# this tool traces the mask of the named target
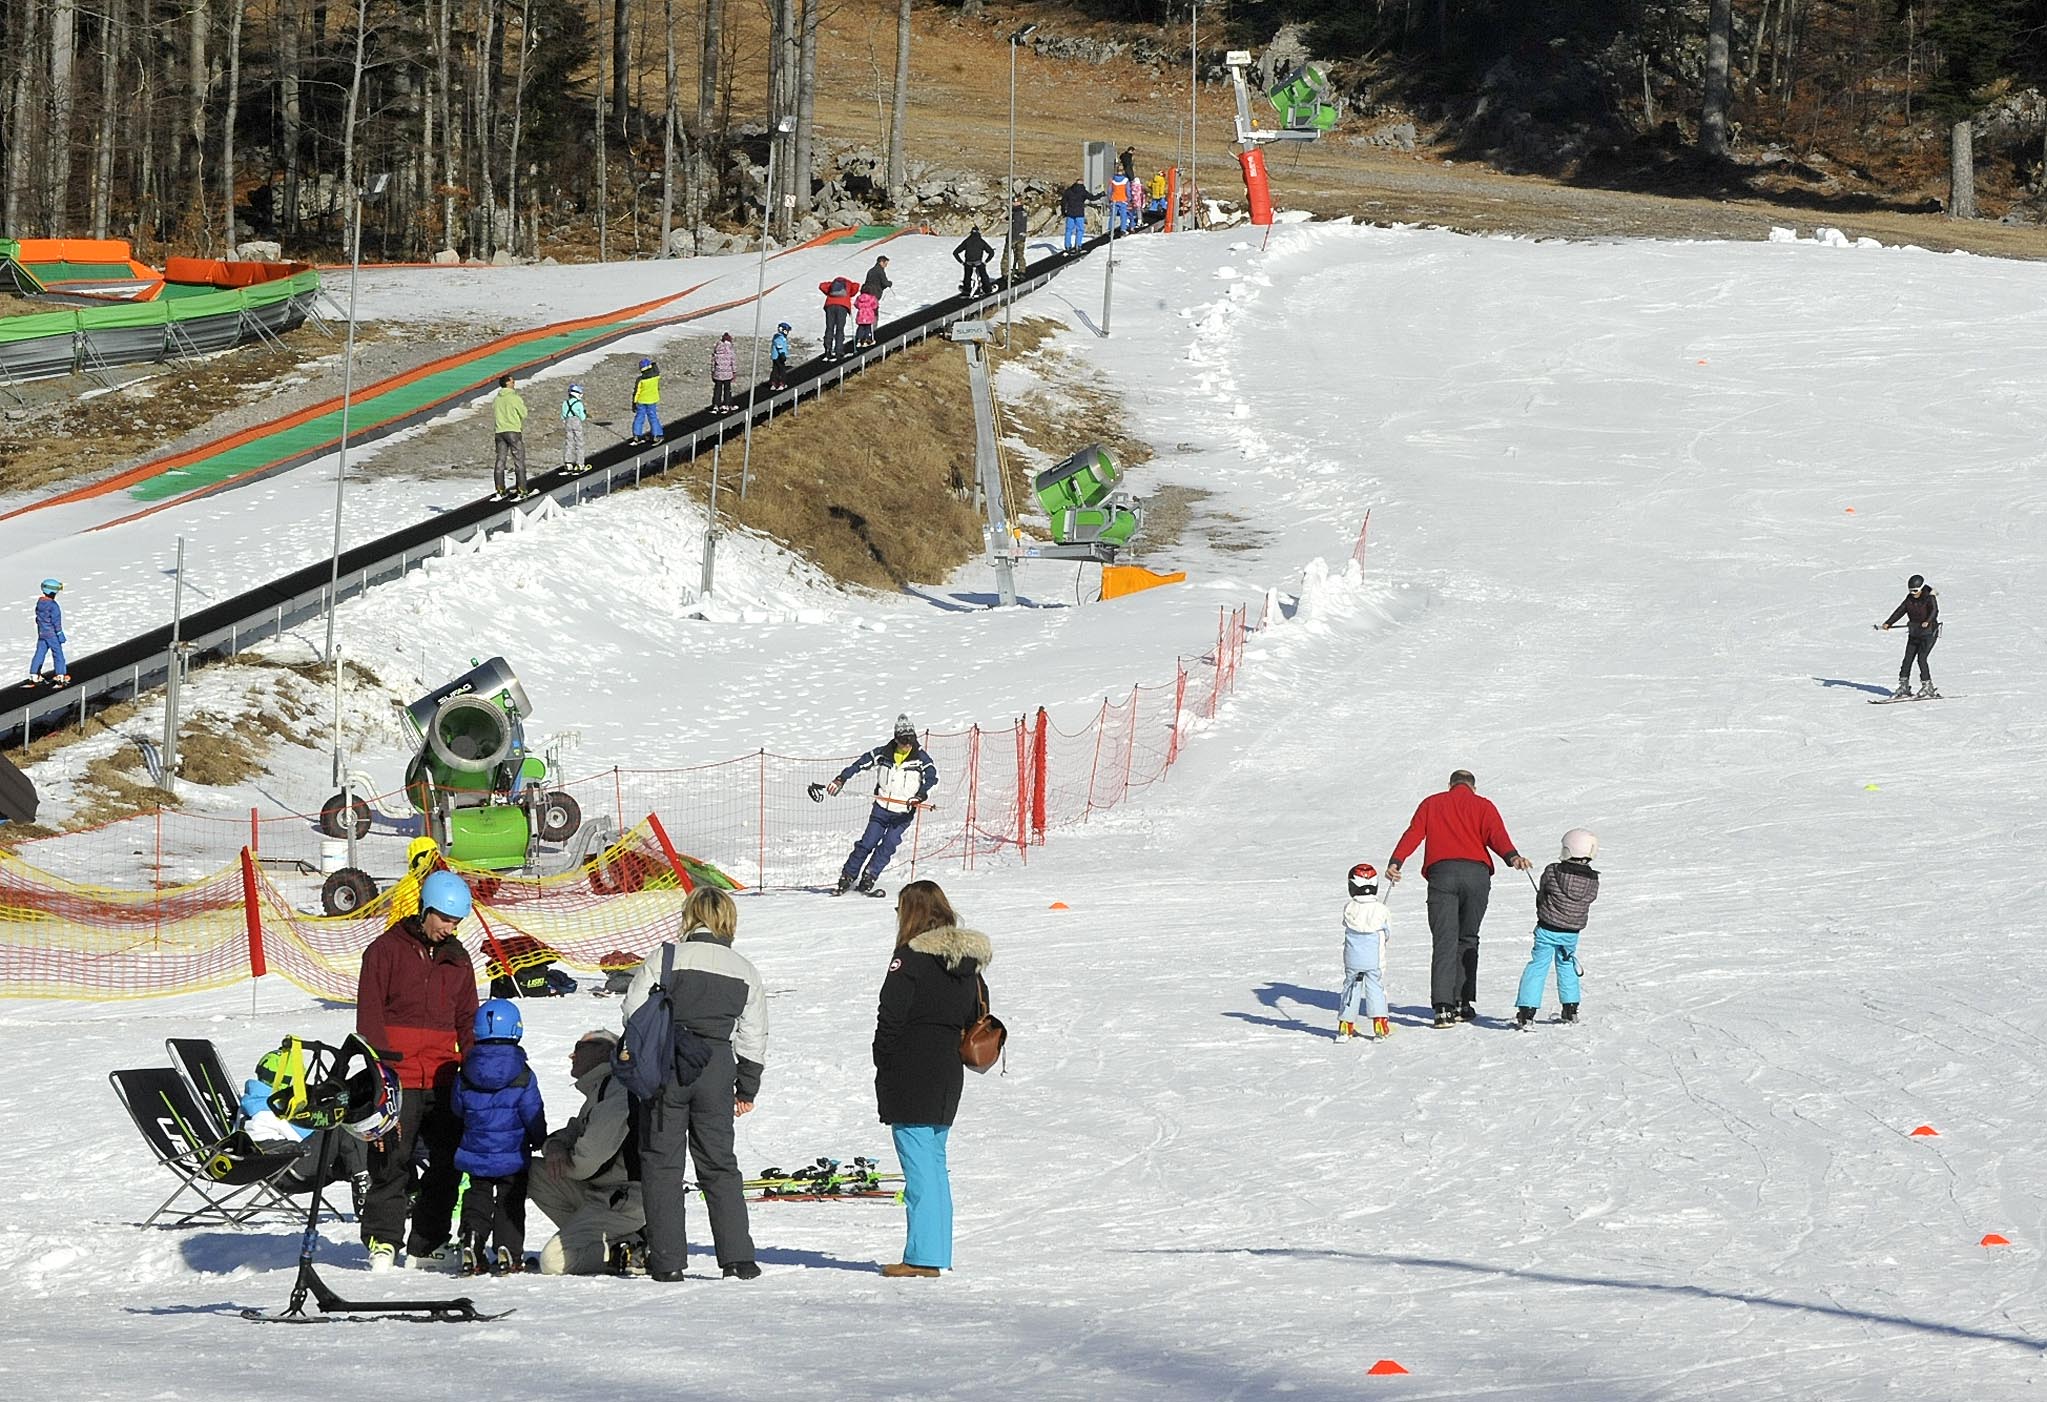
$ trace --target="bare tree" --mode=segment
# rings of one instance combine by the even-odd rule
[[[90,193],[90,230],[92,238],[107,239],[110,231],[114,167],[113,162],[117,125],[116,118],[121,106],[117,99],[121,49],[120,40],[125,8],[124,0],[104,0],[99,57],[100,67],[100,100]]]
[[[300,180],[303,104],[302,73],[304,54],[302,19],[302,0],[277,0],[279,100],[284,172],[283,207],[280,223],[286,233],[296,233],[300,224],[301,207]]]
[[[630,49],[630,0],[613,0],[612,7],[613,22],[612,45],[612,108],[619,115],[621,135],[626,134],[629,109]]]
[[[1699,143],[1701,152],[1709,158],[1725,158],[1728,148],[1728,129],[1727,110],[1729,98],[1732,0],[1710,0]]]
[[[526,83],[527,58],[534,45],[532,29],[532,0],[522,0],[520,48],[515,80],[514,110],[507,171],[507,206],[511,216],[511,243],[516,252],[518,227],[519,160],[523,120],[523,100]],[[537,246],[531,251],[537,254]]]
[[[74,107],[76,0],[51,0],[49,35],[49,124],[46,137],[46,163],[44,212],[50,233],[59,237],[67,233],[67,198],[70,186],[71,124]]]
[[[663,160],[661,190],[660,257],[669,256],[671,231],[673,227],[677,111],[676,98],[677,68],[674,28],[673,0],[663,0],[663,28],[665,40],[665,70],[663,132]]]
[[[811,178],[814,166],[814,120],[818,31],[821,12],[821,0],[804,0],[797,84],[798,101],[792,176],[789,188],[796,198],[795,212],[800,216],[808,216],[812,209]]]
[[[236,127],[239,106],[241,69],[241,44],[245,0],[229,0],[231,8],[227,97],[223,126],[221,166],[223,256],[232,257],[235,243]]]
[[[209,0],[190,0],[191,7],[187,13],[187,100],[185,136],[189,142],[183,161],[192,212],[201,246],[211,248],[210,226],[204,215],[207,199],[204,175],[204,155],[207,121],[207,108],[212,86],[208,55],[212,19]]]
[[[719,86],[719,60],[724,28],[724,0],[705,0],[696,126],[700,141],[710,129]]]
[[[907,92],[909,77],[911,30],[911,0],[899,0],[897,31],[897,58],[888,151],[887,181],[892,198],[900,199],[900,193],[907,182],[905,143]]]
[[[0,206],[9,235],[19,237],[25,230],[32,167],[29,135],[36,126],[32,115],[33,87],[31,68],[36,50],[36,23],[39,11],[27,0],[12,0],[9,9],[9,32],[12,39],[7,90],[8,122],[4,201]]]
[[[357,116],[359,110],[365,62],[365,47],[367,23],[367,0],[356,0],[354,57],[345,109],[343,137],[343,168],[340,196],[346,203],[344,233],[346,247],[357,233],[354,226],[359,217],[360,207],[356,200],[356,180],[355,169]]]
[[[435,54],[438,118],[443,141],[441,197],[442,201],[442,239],[444,247],[452,249],[457,245],[457,223],[456,200],[461,164],[461,142],[459,124],[454,120],[452,99],[451,12],[457,0],[441,0],[437,18]]]

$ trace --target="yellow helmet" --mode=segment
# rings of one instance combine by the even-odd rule
[[[440,854],[439,846],[432,837],[423,835],[413,840],[407,848],[407,869],[412,872],[420,872],[437,860]]]

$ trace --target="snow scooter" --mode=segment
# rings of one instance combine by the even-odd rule
[[[339,1128],[371,1143],[396,1131],[400,1095],[396,1075],[360,1036],[352,1034],[338,1047],[289,1037],[284,1044],[285,1062],[271,1099],[271,1110],[292,1124],[308,1128]],[[278,1314],[245,1307],[241,1316],[254,1322],[333,1323],[321,1315],[382,1315],[424,1322],[488,1322],[513,1312],[481,1313],[470,1296],[425,1300],[352,1301],[340,1295],[320,1277],[313,1263],[319,1239],[318,1223],[325,1196],[317,1191],[310,1193],[296,1276],[288,1306]],[[331,1168],[337,1139],[331,1134],[323,1141],[315,1183],[323,1181]],[[306,1312],[309,1296],[320,1315]]]

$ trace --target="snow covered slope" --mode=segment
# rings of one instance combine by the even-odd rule
[[[1119,253],[1114,338],[1074,337],[1163,449],[1143,479],[1207,489],[1183,551],[1195,584],[1083,612],[962,613],[795,593],[833,622],[660,624],[600,711],[613,744],[667,742],[678,727],[718,754],[809,730],[837,735],[903,704],[961,719],[1132,681],[1146,657],[1197,644],[1218,600],[1300,586],[1300,612],[1250,645],[1237,696],[1147,799],[1015,866],[933,872],[998,951],[989,980],[1014,1037],[1007,1072],[970,1085],[953,1144],[959,1271],[940,1281],[883,1282],[872,1267],[900,1253],[900,1214],[884,1204],[763,1205],[752,1219],[767,1275],[750,1287],[717,1280],[707,1253],[690,1282],[480,1281],[478,1297],[519,1312],[491,1326],[259,1329],[229,1308],[283,1300],[296,1244],[291,1233],[140,1233],[131,1227],[167,1189],[96,1079],[109,1066],[155,1062],[163,1035],[209,1032],[240,1066],[286,1031],[340,1032],[349,1016],[282,989],[116,1008],[16,1004],[0,1012],[0,1268],[11,1283],[0,1378],[8,1395],[472,1398],[491,1376],[507,1391],[562,1397],[1008,1397],[2021,1398],[2047,1385],[2047,1124],[2041,1025],[2042,709],[2029,693],[2042,651],[2043,503],[2032,376],[2047,266],[1818,245],[1568,245],[1294,225],[1262,251],[1232,235],[1138,239]],[[1582,947],[1587,1025],[1506,1029],[1533,903],[1518,873],[1498,877],[1479,976],[1483,1026],[1425,1030],[1427,941],[1418,879],[1395,892],[1389,978],[1398,1032],[1382,1045],[1333,1042],[1343,870],[1386,858],[1416,800],[1470,766],[1525,852],[1546,861],[1569,826],[1599,831],[1606,884]],[[739,942],[765,973],[774,1025],[766,1090],[739,1132],[744,1167],[882,1151],[865,1052],[891,925],[887,904],[779,894],[743,904]],[[1951,626],[1933,659],[1947,702],[1874,708],[1902,645],[1871,633],[1915,570],[1934,580]],[[617,1009],[582,997],[528,1007],[529,1044],[557,1123],[571,1108],[566,1047]],[[350,630],[479,627],[429,576],[366,601]],[[562,655],[625,656],[636,631],[595,597],[554,615]],[[375,1295],[360,1251],[337,1225],[323,1255],[356,1294]],[[1373,536],[1362,582],[1315,565],[1344,558],[1368,505]],[[644,549],[590,511],[549,530],[607,533],[625,570]],[[551,618],[511,600],[505,625],[538,644]],[[1084,275],[1037,300],[1095,315]]]

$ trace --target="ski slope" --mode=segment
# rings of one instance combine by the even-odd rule
[[[624,528],[603,503],[494,549],[573,549],[582,595],[478,597],[453,561],[343,610],[351,648],[444,648],[484,635],[579,671],[521,664],[545,722],[559,706],[626,764],[810,740],[827,752],[877,734],[899,708],[939,726],[1117,691],[1212,637],[1215,605],[1285,589],[1288,617],[1250,642],[1235,699],[1193,731],[1170,783],[1016,864],[932,872],[997,949],[989,982],[1013,1037],[1007,1071],[969,1086],[953,1142],[959,1269],[940,1282],[881,1280],[902,1245],[899,1212],[877,1204],[765,1204],[752,1214],[764,1279],[721,1282],[704,1238],[685,1284],[529,1278],[463,1284],[506,1321],[445,1329],[381,1323],[276,1330],[234,1317],[287,1296],[297,1234],[136,1231],[166,1191],[98,1075],[160,1060],[165,1035],[212,1034],[240,1068],[287,1031],[339,1035],[351,1016],[280,986],[138,1005],[0,1007],[0,1273],[0,1390],[10,1396],[474,1398],[481,1386],[561,1398],[1798,1398],[2025,1398],[2047,1386],[2047,1102],[2038,934],[2047,750],[2033,685],[2047,632],[2035,370],[2047,307],[2047,266],[1826,244],[1563,244],[1295,224],[1260,248],[1233,233],[1140,239],[1118,250],[1115,335],[1097,340],[1086,268],[1036,298],[1162,449],[1136,481],[1209,491],[1171,560],[1192,583],[1097,608],[975,612],[976,571],[919,596],[850,597],[762,553],[743,572],[758,622],[621,613],[620,591],[691,577],[686,520]],[[1478,1026],[1430,1031],[1420,880],[1395,891],[1388,977],[1397,1031],[1385,1044],[1334,1042],[1343,870],[1387,857],[1416,801],[1465,765],[1539,864],[1573,825],[1599,832],[1604,886],[1583,943],[1585,1026],[1507,1029],[1533,908],[1525,879],[1500,872],[1482,951]],[[890,904],[777,894],[743,901],[738,944],[764,971],[772,1028],[761,1108],[738,1125],[743,1167],[887,1152],[865,1052],[891,932]],[[1915,570],[1932,579],[1950,627],[1932,662],[1948,701],[1879,709],[1903,642],[1871,633]],[[574,1109],[566,1049],[618,1007],[583,997],[526,1006],[529,1048],[557,1124]],[[449,1282],[368,1275],[346,1226],[322,1250],[330,1281],[363,1298]],[[1364,510],[1374,512],[1366,569],[1342,570]],[[1025,590],[1050,605],[1071,582],[1026,570]]]

